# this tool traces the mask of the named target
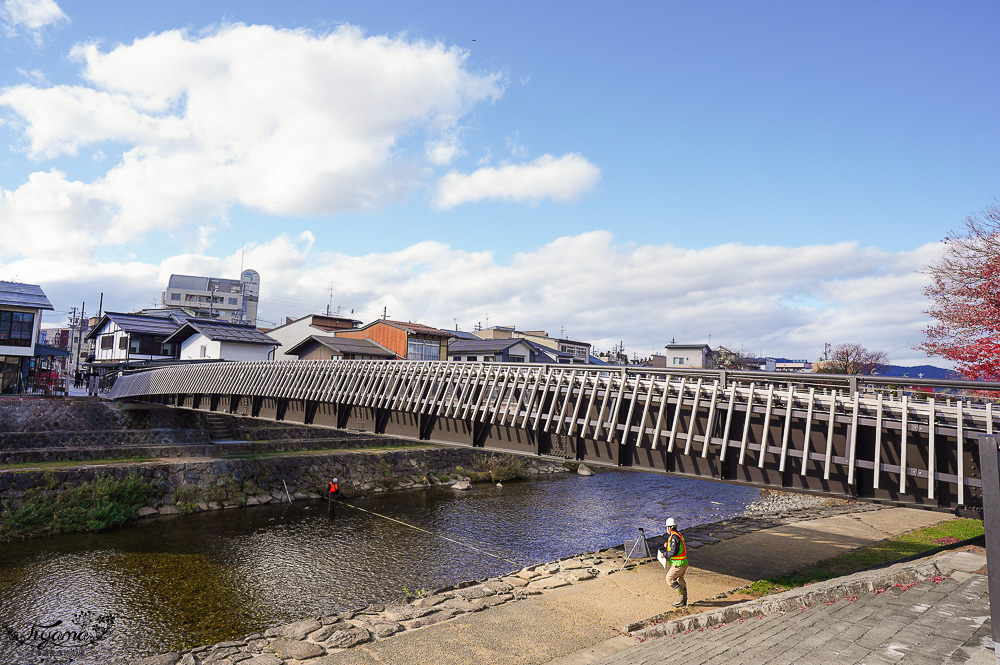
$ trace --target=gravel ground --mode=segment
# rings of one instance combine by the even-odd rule
[[[760,498],[747,506],[743,515],[759,515],[784,511],[821,506],[844,505],[852,502],[850,501],[819,496],[771,490],[762,490]]]

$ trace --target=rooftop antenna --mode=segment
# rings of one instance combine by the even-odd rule
[[[330,316],[332,307],[333,285],[331,281],[329,289],[329,301],[326,310],[326,316]],[[339,315],[339,310],[338,313]]]
[[[240,274],[241,280],[243,271],[245,254],[245,239],[242,244],[241,255]]]
[[[387,320],[387,307],[384,306],[383,315],[383,320]]]

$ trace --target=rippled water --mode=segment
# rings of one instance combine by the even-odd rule
[[[324,500],[144,520],[133,527],[103,534],[66,536],[0,546],[0,628],[12,627],[21,638],[30,637],[31,626],[63,620],[61,628],[90,626],[101,615],[115,617],[110,631],[99,641],[62,652],[75,664],[128,662],[131,658],[218,641],[251,633],[273,624],[401,598],[406,593],[509,572],[526,565],[620,544],[643,527],[649,535],[661,533],[663,518],[674,515],[684,527],[738,515],[760,492],[750,488],[631,472],[605,472],[589,478],[574,476],[542,477],[498,487],[477,484],[469,493],[437,488],[381,494],[347,503],[329,514]],[[9,634],[0,633],[0,650],[22,652],[25,663],[41,662],[37,642],[16,646]]]

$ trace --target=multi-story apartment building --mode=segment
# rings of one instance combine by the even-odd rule
[[[255,270],[248,269],[243,271],[240,279],[231,279],[182,275],[170,275],[167,289],[162,294],[162,303],[164,307],[182,308],[194,311],[199,316],[256,326],[259,296],[260,276]]]

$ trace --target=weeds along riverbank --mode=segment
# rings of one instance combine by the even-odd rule
[[[121,526],[141,517],[226,509],[325,497],[330,480],[337,478],[342,498],[351,498],[386,491],[473,482],[505,482],[535,474],[565,472],[569,469],[558,461],[443,447],[395,447],[378,450],[344,450],[254,454],[229,458],[163,462],[123,463],[40,469],[25,468],[0,470],[0,540],[5,541],[65,533],[98,531]]]

